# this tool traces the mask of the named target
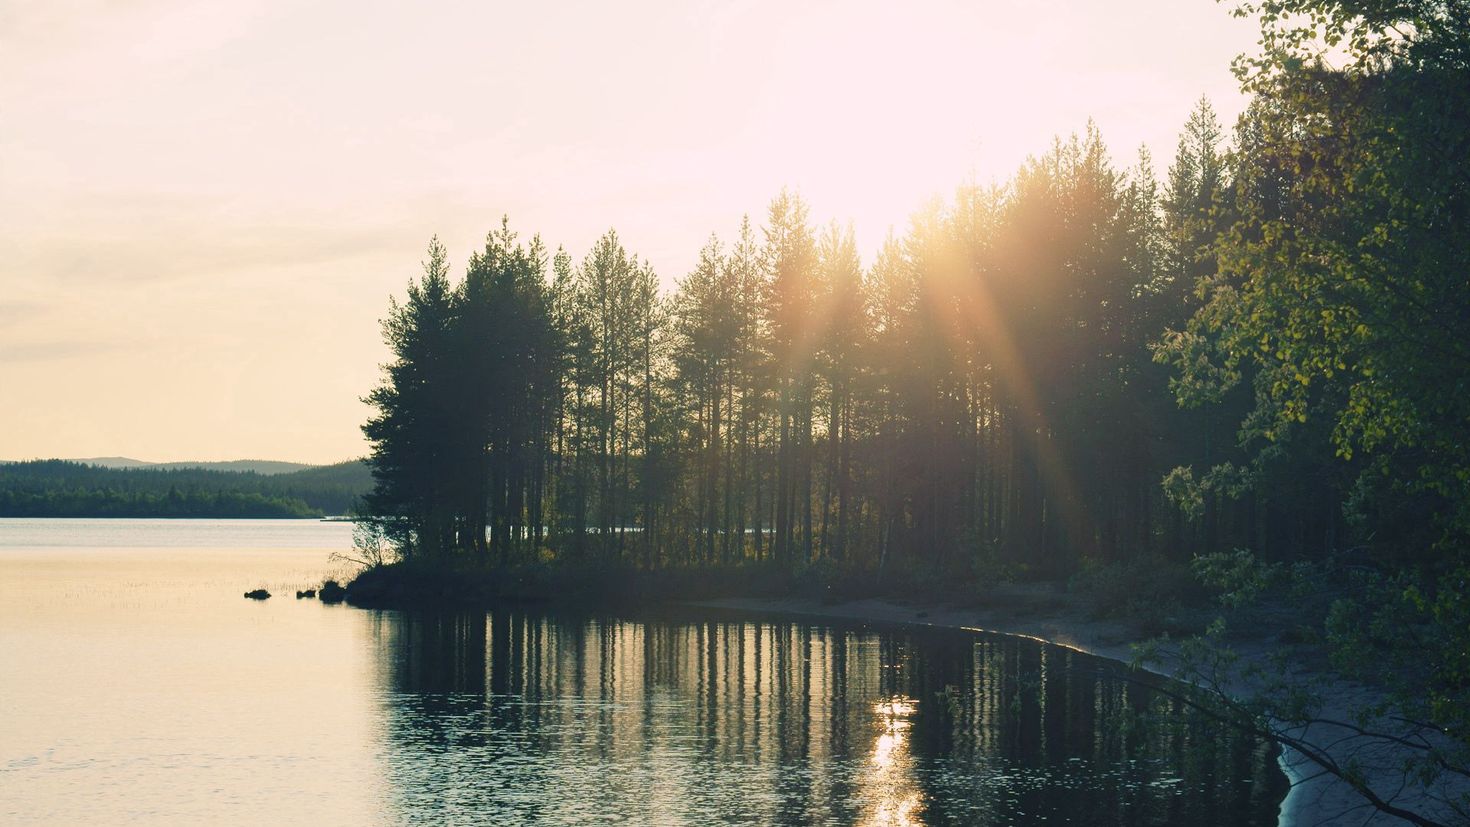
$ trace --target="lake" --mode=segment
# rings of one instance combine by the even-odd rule
[[[1286,783],[1268,747],[1190,716],[1121,665],[1029,640],[934,629],[872,626],[667,609],[625,616],[518,610],[460,613],[370,611],[295,599],[294,593],[346,568],[328,557],[350,547],[350,524],[302,521],[30,520],[0,519],[0,821],[9,824],[729,824],[938,825],[961,824],[1274,824]],[[242,592],[263,586],[276,595],[263,603],[243,599]]]

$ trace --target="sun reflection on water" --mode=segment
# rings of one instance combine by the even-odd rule
[[[872,704],[878,732],[862,785],[866,797],[870,803],[859,822],[863,825],[903,827],[921,824],[922,794],[915,777],[913,757],[910,748],[909,737],[917,702],[913,698],[894,696]]]

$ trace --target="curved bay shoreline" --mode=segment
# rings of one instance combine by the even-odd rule
[[[770,579],[755,571],[733,571],[716,580],[666,572],[659,575],[611,571],[593,581],[565,571],[449,571],[391,566],[365,572],[346,587],[346,602],[371,610],[452,606],[460,610],[505,603],[527,603],[557,606],[595,606],[611,611],[657,603],[734,612],[888,624],[910,624],[1025,637],[1125,663],[1134,662],[1134,647],[1154,636],[1127,618],[1099,618],[1093,602],[1058,583],[998,584],[955,603],[911,595],[905,598],[841,595]],[[1321,747],[1331,759],[1360,773],[1369,788],[1393,805],[1448,823],[1458,823],[1428,792],[1405,783],[1404,759],[1413,753],[1380,741],[1364,742],[1344,727],[1320,723],[1286,732],[1311,747]],[[1286,626],[1261,621],[1256,627],[1234,630],[1228,644],[1243,665],[1267,667],[1282,653],[1290,655],[1290,678],[1312,684],[1324,700],[1318,718],[1351,722],[1356,711],[1383,699],[1378,690],[1328,674],[1319,651],[1285,642]],[[1279,809],[1279,825],[1382,825],[1404,823],[1400,818],[1376,811],[1348,782],[1326,773],[1302,755],[1284,747],[1278,761],[1291,786]],[[1162,661],[1144,666],[1150,671],[1171,679],[1174,665],[1167,649],[1157,652]],[[1470,783],[1439,782],[1431,791],[1440,796],[1466,794]],[[1236,698],[1250,697],[1252,685],[1238,677],[1221,688]]]
[[[830,602],[798,597],[758,598],[723,598],[682,602],[695,607],[835,620],[938,627],[1023,637],[1126,663],[1134,662],[1134,647],[1147,638],[1126,621],[1093,619],[1080,601],[1063,599],[1049,589],[1021,589],[1012,591],[1006,606],[951,606],[903,603],[875,598]],[[1343,780],[1321,773],[1308,759],[1285,747],[1277,760],[1292,785],[1280,805],[1278,824],[1282,827],[1306,827],[1310,825],[1382,825],[1403,823],[1399,818],[1372,810],[1362,796]],[[1432,800],[1418,792],[1403,788],[1402,751],[1378,749],[1361,768],[1369,787],[1388,796],[1399,790],[1394,804],[1419,812],[1435,812]],[[1322,717],[1349,721],[1352,709],[1379,697],[1371,688],[1333,678],[1325,695]],[[1325,744],[1329,754],[1341,761],[1366,758],[1354,753],[1354,743],[1338,741],[1342,734],[1323,730],[1292,734],[1314,744]],[[1244,661],[1264,665],[1277,648],[1263,638],[1231,645]],[[1145,666],[1161,676],[1172,677],[1166,663]]]

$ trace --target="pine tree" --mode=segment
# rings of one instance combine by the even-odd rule
[[[362,429],[372,446],[370,458],[376,488],[365,498],[368,512],[378,518],[405,557],[443,555],[455,547],[452,494],[445,472],[458,451],[452,417],[453,383],[453,331],[457,316],[453,290],[449,277],[447,252],[436,236],[430,242],[422,276],[408,285],[406,302],[391,301],[389,313],[382,323],[383,337],[393,357],[384,367],[384,379],[364,400],[376,410]]]

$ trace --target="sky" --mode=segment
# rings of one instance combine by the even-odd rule
[[[747,212],[756,221],[783,186],[801,192],[816,221],[852,222],[866,255],[925,202],[967,181],[1002,182],[1027,158],[1095,120],[1119,167],[1132,166],[1145,145],[1163,172],[1194,102],[1207,95],[1228,127],[1245,104],[1228,67],[1233,56],[1255,49],[1256,27],[1211,0],[911,0],[901,3],[666,0],[414,3],[361,0],[8,0],[0,6],[0,459],[123,455],[153,461],[261,458],[327,463],[365,454],[362,402],[387,357],[377,322],[419,269],[429,238],[437,233],[458,270],[505,214],[515,229],[580,256],[610,227],[673,288],[713,231],[731,237]]]

